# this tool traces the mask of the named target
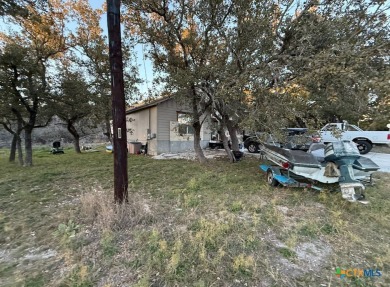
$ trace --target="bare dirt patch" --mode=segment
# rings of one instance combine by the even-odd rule
[[[154,159],[159,159],[157,160],[164,159],[176,159],[195,160],[196,158],[196,153],[192,151],[187,151],[189,152],[175,153],[163,153],[159,155],[151,157]],[[206,150],[208,149],[204,150],[204,154],[207,159],[211,159],[221,157],[225,157],[227,153],[223,150]]]

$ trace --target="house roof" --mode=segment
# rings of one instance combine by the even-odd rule
[[[126,110],[126,114],[129,114],[152,107],[157,106],[157,105],[173,98],[171,96],[167,96],[165,97],[159,98],[151,101],[134,106]]]

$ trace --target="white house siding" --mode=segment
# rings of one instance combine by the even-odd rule
[[[174,100],[171,99],[161,103],[157,106],[157,128],[158,132],[157,139],[159,141],[169,141],[170,139],[170,121],[177,121],[177,111],[181,111],[180,110],[178,106]]]
[[[157,120],[158,129],[157,127],[158,132],[157,136],[158,146],[158,154],[163,153],[170,152],[174,153],[178,152],[189,151],[194,149],[193,136],[181,136],[177,134],[175,127],[177,124],[177,112],[188,112],[189,110],[179,105],[172,99],[165,102],[161,103],[157,106],[157,114],[158,122]],[[205,122],[205,126],[201,131],[201,147],[206,148],[210,139],[210,131],[206,126],[208,126],[208,122]]]
[[[150,123],[150,127],[151,137],[148,141],[148,154],[155,155],[157,155],[157,137],[158,133],[157,126],[157,106],[156,106],[149,108],[150,112],[150,117],[149,119]]]
[[[194,142],[194,136],[190,134],[186,135],[180,135],[178,132],[178,121],[170,121],[170,139],[169,144],[170,152],[180,152],[189,151],[193,150]]]
[[[157,149],[158,151],[158,141],[155,139],[153,139],[148,141],[148,154],[151,155],[156,155],[158,154]]]
[[[157,135],[157,107],[155,106],[143,110],[137,111],[133,113],[126,115],[127,121],[127,128],[128,130],[127,135],[127,139],[128,143],[137,141],[143,144],[148,143],[148,153],[153,154],[157,154],[157,141],[155,136]],[[148,128],[150,131],[150,135],[148,140]]]
[[[157,153],[159,154],[164,153],[171,152],[170,143],[170,121],[177,121],[177,116],[178,106],[174,100],[171,99],[161,103],[157,107],[157,131],[158,129],[157,138]]]
[[[179,136],[173,127],[177,124],[177,112],[185,112],[189,110],[177,105],[173,98],[154,106],[137,111],[127,115],[127,128],[132,129],[132,133],[128,132],[127,137],[128,142],[137,141],[141,142],[144,144],[148,143],[148,154],[153,155],[172,152],[173,153],[193,150],[193,136]],[[206,148],[210,139],[209,121],[205,121],[201,131],[201,147]],[[148,139],[147,130],[150,129],[150,134],[151,138]],[[129,120],[131,117],[132,121]]]
[[[211,120],[210,115],[205,115],[201,117],[202,122],[205,117],[207,117],[206,118],[203,123],[201,130],[201,144],[203,148],[208,146],[208,144],[211,139],[211,130],[210,128],[211,124]]]
[[[153,134],[157,135],[158,131],[157,120],[157,106],[155,106],[150,108],[150,124],[151,134]]]
[[[137,141],[142,143],[145,144],[147,140],[147,130],[149,127],[149,116],[150,110],[148,109],[144,109],[146,110],[140,110],[126,116],[127,120],[127,141],[129,142],[133,142]]]

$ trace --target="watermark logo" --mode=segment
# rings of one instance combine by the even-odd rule
[[[341,279],[345,278],[346,277],[378,277],[382,276],[382,272],[378,269],[355,269],[357,268],[349,269],[344,269],[337,267],[336,270],[336,276]]]

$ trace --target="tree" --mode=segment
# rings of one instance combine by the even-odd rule
[[[14,163],[16,154],[16,150],[18,147],[18,153],[19,163],[23,166],[23,157],[21,147],[21,140],[20,135],[22,131],[23,127],[23,122],[16,108],[18,105],[17,101],[13,100],[11,103],[9,99],[13,99],[12,94],[12,90],[7,73],[2,69],[0,69],[0,123],[6,131],[12,134],[12,140],[9,161]]]
[[[23,128],[25,136],[25,148],[26,152],[25,165],[29,166],[32,165],[32,132],[34,128],[41,125],[38,121],[41,111],[46,110],[48,113],[48,120],[51,115],[45,102],[49,94],[51,81],[48,72],[51,62],[67,50],[70,44],[66,39],[65,34],[65,27],[68,10],[63,7],[61,1],[51,1],[49,11],[39,11],[33,6],[28,6],[29,17],[25,18],[18,15],[14,16],[13,22],[21,28],[21,32],[15,32],[11,34],[2,34],[1,39],[4,45],[2,49],[1,58],[1,66],[6,75],[8,75],[10,84],[12,88],[12,96],[14,101],[18,102],[19,106],[23,107],[26,117]],[[23,113],[19,114],[23,117]]]
[[[4,0],[0,1],[0,16],[17,16],[28,17],[29,15],[29,11],[28,6],[37,6],[44,7],[46,3],[45,2],[47,1],[43,0],[36,1],[22,0]]]
[[[279,7],[271,1],[207,1],[155,1],[125,1],[131,11],[131,23],[136,25],[141,39],[152,46],[151,54],[157,69],[163,73],[168,88],[176,93],[178,99],[191,107],[195,132],[194,147],[200,161],[205,161],[199,145],[199,135],[203,116],[207,110],[219,119],[220,134],[226,127],[230,131],[233,142],[233,149],[238,149],[238,142],[235,136],[238,125],[247,110],[257,114],[252,117],[257,119],[256,123],[269,129],[282,123],[273,121],[277,112],[285,112],[282,103],[289,103],[288,99],[280,95],[275,95],[269,92],[270,88],[280,83],[274,61],[277,61],[284,50],[279,42],[287,41],[287,34],[281,36],[275,33],[275,25],[268,20],[278,16]],[[270,109],[271,120],[265,112],[263,117],[259,117],[259,111]],[[248,107],[246,90],[252,94],[252,101]],[[309,1],[303,11],[310,9],[314,4]],[[289,10],[291,3],[284,9]]]
[[[100,17],[105,12],[101,9],[93,10],[87,1],[77,1],[73,7],[74,15],[74,19],[77,23],[77,29],[75,30],[74,39],[75,44],[74,49],[80,53],[82,57],[72,57],[74,62],[85,69],[87,75],[94,94],[95,112],[98,119],[105,123],[105,134],[111,142],[111,125],[110,127],[111,113],[110,80],[109,59],[108,48],[106,43],[107,41],[100,26]]]
[[[2,109],[0,112],[1,117],[0,119],[0,123],[6,131],[12,134],[11,150],[10,151],[9,162],[14,162],[16,157],[16,150],[18,153],[18,160],[20,165],[24,164],[22,148],[22,143],[20,135],[23,129],[23,120],[17,110],[12,105],[6,106],[8,105],[1,105]],[[3,92],[3,88],[2,90],[1,92]]]
[[[110,76],[109,55],[109,51],[107,45],[107,39],[99,25],[101,16],[105,11],[101,9],[92,9],[87,1],[80,1],[73,4],[74,19],[77,23],[77,28],[74,34],[74,49],[81,53],[81,57],[77,57],[73,54],[71,57],[75,63],[84,68],[89,80],[94,96],[94,109],[97,120],[105,123],[105,133],[110,141],[112,139],[110,122],[112,117],[111,108]],[[129,39],[125,33],[122,43],[122,48],[124,67],[124,85],[126,101],[130,101],[137,92],[135,85],[139,81],[136,70],[133,63],[133,47],[128,44]]]
[[[73,137],[74,148],[77,153],[81,153],[80,144],[80,135],[75,126],[83,119],[92,116],[94,112],[94,104],[92,95],[89,90],[89,86],[80,72],[73,72],[65,70],[60,81],[58,89],[58,94],[50,104],[56,111],[56,115],[65,122],[67,130]]]
[[[386,57],[389,45],[389,29],[387,17],[385,13],[386,9],[384,1],[308,1],[306,5],[290,16],[284,12],[277,15],[277,28],[274,33],[280,36],[275,39],[275,53],[271,54],[271,60],[273,79],[271,83],[272,93],[292,111],[288,113],[280,113],[288,122],[301,121],[313,127],[318,127],[335,117],[356,122],[366,113],[373,95],[381,98],[385,89],[379,89],[386,81],[386,72],[389,63]]]
[[[203,164],[206,160],[200,145],[200,133],[206,112],[212,104],[201,88],[205,80],[210,76],[209,69],[214,68],[210,63],[218,53],[219,49],[218,40],[215,34],[215,26],[221,26],[230,12],[230,6],[222,1],[174,1],[153,0],[149,1],[124,1],[130,11],[129,16],[129,24],[128,28],[137,33],[141,41],[148,43],[152,46],[150,53],[156,68],[161,74],[162,80],[166,82],[167,89],[176,95],[176,100],[188,106],[192,113],[192,125],[194,129],[194,147],[198,160]]]
[[[25,165],[32,165],[32,146],[31,135],[34,128],[41,125],[39,122],[38,111],[40,107],[42,92],[42,87],[39,83],[40,79],[40,67],[35,65],[36,61],[35,56],[31,55],[31,51],[27,48],[16,44],[8,44],[4,49],[0,55],[0,65],[4,73],[7,77],[7,82],[11,91],[8,95],[9,97],[7,104],[18,121],[18,124],[23,123],[23,127],[18,128],[19,131],[24,130],[25,136],[25,142],[26,154]]]
[[[304,2],[287,0],[281,1],[183,1],[128,1],[127,4],[131,12],[131,29],[139,33],[142,40],[152,46],[151,54],[157,70],[162,72],[168,87],[193,109],[194,124],[199,123],[199,118],[207,109],[219,118],[220,128],[228,125],[273,132],[294,123],[301,126],[317,127],[335,116],[355,121],[367,112],[371,101],[383,103],[386,79],[388,64],[389,31],[385,1],[326,1],[312,0]]]
[[[386,49],[389,45],[387,18],[383,1],[307,1],[301,4],[297,1],[278,1],[278,6],[272,1],[232,1],[232,12],[222,27],[217,27],[220,38],[219,51],[228,55],[211,65],[215,75],[203,87],[213,100],[221,102],[230,118],[242,107],[239,119],[245,114],[245,120],[238,123],[253,130],[274,131],[293,123],[305,126],[318,127],[335,115],[350,120],[356,120],[364,114],[373,98],[382,99],[385,91],[388,62]]]

